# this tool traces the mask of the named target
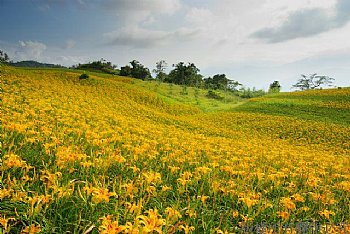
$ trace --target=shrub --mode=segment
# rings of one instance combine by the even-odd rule
[[[81,74],[79,78],[80,80],[83,79],[88,79],[89,77],[89,75],[85,73],[84,73],[82,74]]]
[[[224,99],[224,97],[223,97],[217,92],[213,90],[209,90],[206,96],[209,98],[220,100]]]

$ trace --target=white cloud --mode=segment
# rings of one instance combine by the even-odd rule
[[[107,0],[102,3],[107,9],[119,12],[123,12],[124,11],[129,12],[133,11],[140,12],[145,12],[170,15],[177,11],[181,7],[181,3],[177,0],[141,0],[143,1],[135,0]]]
[[[343,27],[350,19],[349,10],[350,12],[350,2],[347,0],[338,0],[334,6],[333,4],[333,11],[328,8],[310,8],[298,10],[288,15],[288,17],[279,25],[271,27],[266,27],[257,31],[252,34],[253,37],[260,39],[266,40],[267,42],[274,43],[283,42],[294,39],[308,37],[332,30],[333,29]]]
[[[65,41],[65,49],[73,49],[71,48],[75,47],[76,43],[77,42],[71,39],[69,39]]]
[[[117,31],[110,32],[103,34],[106,40],[108,45],[123,46],[134,48],[152,48],[158,46],[170,45],[171,43],[180,42],[188,42],[192,40],[199,32],[197,29],[180,28],[175,31],[171,31],[149,30],[136,26],[134,27],[125,27]]]
[[[154,22],[154,16],[168,16],[172,15],[176,12],[181,8],[181,4],[179,0],[141,0],[143,1],[135,0],[106,0],[101,3],[103,7],[109,11],[112,11],[118,18],[120,20],[124,22],[125,26],[136,26],[142,23],[146,23]]]
[[[20,60],[37,60],[41,58],[44,51],[46,50],[47,46],[43,43],[35,41],[19,41],[19,44],[17,49],[15,52],[15,59]]]

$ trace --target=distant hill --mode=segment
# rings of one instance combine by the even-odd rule
[[[25,67],[42,68],[64,68],[64,66],[60,65],[44,63],[36,62],[38,61],[29,60],[27,61],[22,61],[11,63],[10,64],[11,66],[20,67]]]

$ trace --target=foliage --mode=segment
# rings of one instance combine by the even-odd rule
[[[85,73],[84,73],[80,75],[79,78],[80,79],[88,79],[89,77],[89,75]]]
[[[160,82],[164,82],[166,80],[167,76],[167,73],[166,75],[165,71],[167,67],[167,63],[163,60],[160,61],[156,63],[156,67],[157,68],[153,69],[153,71],[156,75],[156,80],[158,80]]]
[[[124,66],[120,68],[120,74],[118,74],[122,76],[126,76],[131,77],[132,76],[131,72],[132,68],[128,65]]]
[[[169,74],[165,81],[165,82],[172,83],[180,85],[197,86],[202,82],[202,77],[199,73],[200,70],[192,63],[185,64],[184,62],[180,62],[177,64],[172,66],[175,68],[169,73]]]
[[[266,225],[292,225],[298,222],[317,222],[330,225],[334,233],[341,233],[338,223],[349,223],[350,149],[350,124],[325,123],[323,119],[303,119],[298,116],[283,116],[270,113],[247,111],[203,113],[193,106],[168,104],[156,94],[140,86],[137,80],[134,85],[131,79],[118,77],[114,79],[96,77],[96,82],[80,86],[74,72],[32,70],[9,68],[2,74],[3,88],[2,122],[0,126],[2,153],[0,164],[0,232],[9,233],[119,233],[244,233],[245,227],[264,223],[267,233],[273,233]],[[322,105],[329,105],[329,109],[340,110],[329,114],[341,116],[342,112],[350,110],[348,89],[292,93],[302,104],[302,100],[321,100]],[[263,105],[267,98],[279,101],[279,94],[251,100],[245,104],[255,103]],[[287,232],[296,233],[296,227],[291,227]],[[281,106],[276,104],[275,110]]]
[[[102,59],[101,60],[88,63],[84,64],[77,64],[79,65],[72,67],[81,70],[98,71],[110,74],[117,74],[116,65],[114,65],[110,62],[105,61],[107,60]]]
[[[228,79],[225,74],[217,74],[212,77],[214,78],[209,77],[209,78],[204,79],[204,87],[207,89],[211,89],[232,90],[232,91],[237,90],[237,87],[242,85],[238,82],[233,80]]]
[[[294,88],[302,90],[305,90],[321,88],[323,86],[331,86],[331,85],[335,79],[327,76],[320,76],[315,73],[308,76],[302,74],[301,77],[296,84],[291,87]]]
[[[242,97],[243,98],[252,98],[264,96],[267,93],[263,90],[261,88],[260,90],[256,90],[254,86],[251,90],[251,88],[247,88],[243,87],[238,91],[240,92],[236,92],[238,96]]]
[[[139,62],[135,60],[134,60],[130,62],[131,66],[131,67],[127,65],[123,67],[121,67],[120,75],[123,76],[127,76],[143,80],[150,78],[151,78],[151,75],[149,69],[145,67]]]
[[[225,98],[223,97],[217,92],[213,90],[208,90],[208,92],[207,97],[209,98],[221,100]]]
[[[0,64],[3,63],[7,63],[11,60],[10,59],[6,52],[5,52],[1,50],[0,51]]]
[[[281,85],[280,85],[279,81],[274,81],[274,82],[270,84],[268,93],[279,93],[281,89]]]

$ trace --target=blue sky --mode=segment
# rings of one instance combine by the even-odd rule
[[[237,80],[247,86],[266,89],[275,80],[279,80],[284,91],[288,91],[301,75],[315,73],[336,78],[335,86],[350,86],[350,0],[179,0],[0,0],[0,49],[5,50],[14,61],[34,59],[43,62],[63,64],[67,66],[103,58],[121,67],[135,59],[152,69],[158,60],[166,60],[169,65],[181,62],[194,62],[204,76],[211,76],[218,73],[225,73],[229,78]]]

